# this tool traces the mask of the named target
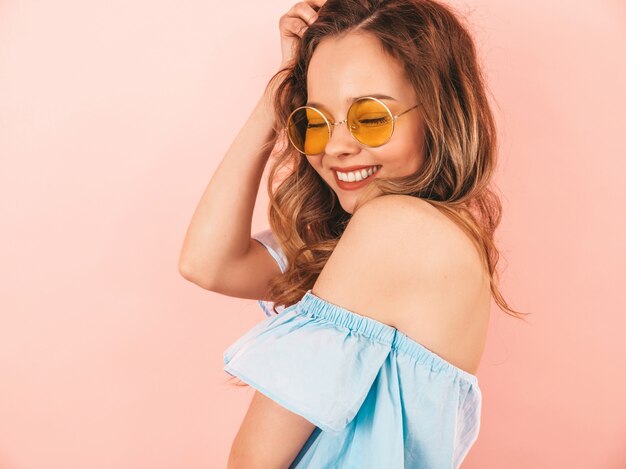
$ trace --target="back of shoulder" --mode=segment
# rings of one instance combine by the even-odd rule
[[[448,310],[464,307],[469,310],[484,290],[485,272],[477,249],[472,241],[459,226],[427,201],[415,197],[402,195],[384,195],[368,201],[355,212],[316,283],[315,291],[326,293],[336,300],[381,315],[378,319],[394,325],[405,315],[414,316],[422,314],[432,317],[443,314],[435,309]]]
[[[464,230],[433,205],[425,200],[412,196],[395,194],[378,197],[365,203],[353,216],[341,240],[346,244],[357,245],[364,244],[376,245],[385,258],[391,258],[394,262],[384,263],[401,271],[405,268],[410,270],[413,274],[423,274],[430,278],[438,272],[450,274],[452,270],[464,275],[473,274],[481,276],[483,268],[478,250]]]
[[[367,202],[355,212],[331,256],[312,289],[327,300],[394,327],[454,364],[468,371],[475,370],[480,359],[485,338],[491,297],[487,272],[484,268],[477,248],[463,229],[432,205],[424,200],[402,195],[385,195]]]

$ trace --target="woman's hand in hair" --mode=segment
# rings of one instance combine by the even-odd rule
[[[281,68],[290,64],[293,60],[296,47],[306,30],[317,18],[317,11],[327,0],[307,0],[295,3],[279,20],[279,26],[281,41],[282,57]]]

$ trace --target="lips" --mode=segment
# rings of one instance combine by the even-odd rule
[[[344,181],[339,180],[337,173],[337,169],[332,171],[336,183],[339,188],[346,191],[355,190],[359,189],[370,183],[376,177],[382,166],[378,165],[372,165],[375,167],[379,167],[379,169],[373,174],[360,181],[356,181],[352,182]],[[360,169],[373,167],[371,166],[358,166],[353,168]]]
[[[358,166],[342,167],[344,168],[338,167],[332,167],[329,169],[342,172],[349,172],[358,170],[363,169],[368,169],[371,167],[375,167],[379,165],[360,165],[362,166]]]

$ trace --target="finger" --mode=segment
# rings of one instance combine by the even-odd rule
[[[283,17],[280,22],[281,24],[281,35],[286,36],[295,35],[301,37],[308,26],[302,19],[294,17]]]
[[[306,0],[307,2],[308,3],[314,6],[320,7],[324,5],[326,2],[326,0]]]
[[[298,17],[302,19],[308,24],[312,24],[317,18],[317,12],[309,4],[303,1],[297,3],[287,12],[287,16]]]

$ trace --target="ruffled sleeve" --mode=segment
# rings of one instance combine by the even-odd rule
[[[370,318],[358,315],[325,301],[314,295],[309,290],[299,302],[284,309],[280,314],[266,319],[252,328],[224,351],[224,371],[237,377],[287,409],[305,418],[324,431],[333,432],[342,430],[353,420],[362,405],[391,349],[395,329],[384,325]]]
[[[282,272],[285,272],[287,265],[287,259],[283,251],[270,228],[251,235],[253,239],[254,239],[266,248],[269,253],[274,259]],[[274,304],[273,302],[258,300],[258,303],[265,314],[268,317],[276,315],[273,310]],[[279,313],[285,308],[283,306],[279,306],[276,308]]]
[[[313,432],[289,469],[325,469],[331,467],[358,467],[359,469],[458,468],[476,439],[479,431],[482,396],[476,376],[454,365],[394,327],[369,317],[363,316],[321,298],[309,290],[297,303],[286,308],[279,314],[265,319],[249,330],[224,351],[224,371],[240,379],[282,406],[306,419],[322,430]]]

